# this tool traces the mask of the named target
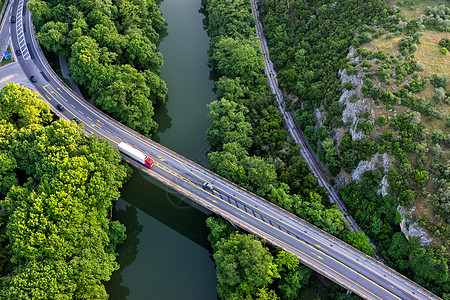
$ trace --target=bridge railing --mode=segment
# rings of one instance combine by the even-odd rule
[[[276,210],[284,217],[294,222],[306,227],[318,235],[333,242],[333,246],[338,246],[342,249],[350,252],[359,257],[367,263],[379,268],[383,269],[392,276],[406,280],[408,285],[424,295],[438,299],[435,295],[396,271],[362,252],[338,239],[312,224],[311,224],[255,194],[218,175],[194,162],[163,146],[153,141],[147,137],[127,127],[98,109],[76,93],[64,82],[60,80],[58,76],[47,61],[38,42],[35,38],[36,33],[33,25],[34,43],[41,55],[41,61],[47,66],[49,71],[55,75],[54,78],[64,85],[70,92],[73,96],[109,120],[118,127],[144,142],[149,143],[165,152],[165,154],[173,157],[180,161],[184,161],[189,167],[215,179],[225,185],[231,186],[235,189],[250,196],[255,201],[260,205],[272,210]],[[289,248],[275,240],[263,232],[250,228],[235,217],[219,209],[213,207],[200,197],[178,186],[173,185],[166,179],[127,157],[122,155],[122,159],[160,181],[170,186],[182,194],[192,199],[212,211],[218,214],[245,229],[257,235],[261,236],[265,239],[291,253],[296,254]],[[332,274],[323,269],[318,268],[317,265],[313,265],[303,258],[299,258],[310,267],[317,270],[332,280],[345,287],[356,292],[361,296],[367,298],[369,295],[361,293],[352,286],[335,278]]]

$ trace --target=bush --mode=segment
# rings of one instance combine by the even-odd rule
[[[438,104],[445,100],[446,96],[446,94],[444,88],[440,87],[439,88],[435,88],[433,98],[434,101]]]
[[[345,86],[344,84],[345,89],[350,90],[353,88],[353,84],[351,82],[347,82],[346,84],[345,82]]]
[[[373,39],[371,34],[369,33],[362,33],[360,37],[361,41],[361,43],[367,43],[371,41],[373,40],[371,39]]]
[[[443,76],[439,76],[435,74],[434,74],[431,79],[430,81],[436,89],[437,88],[444,88],[447,84],[447,77]]]
[[[375,120],[375,124],[380,127],[383,126],[387,124],[387,118],[383,116],[380,117]]]
[[[444,142],[445,138],[445,134],[439,129],[434,129],[431,135],[431,140],[436,144]]]
[[[425,68],[425,66],[422,62],[418,61],[416,65],[416,70],[420,72],[424,70]]]
[[[445,55],[449,52],[447,48],[446,47],[442,47],[440,50],[441,53]]]
[[[444,47],[448,49],[450,48],[450,39],[446,38],[444,38],[439,41],[439,46]]]

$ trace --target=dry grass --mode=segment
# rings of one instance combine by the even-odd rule
[[[421,92],[416,94],[418,97],[422,97],[431,101],[432,98],[434,94],[434,88],[432,84],[429,84],[427,88]]]
[[[450,33],[432,31],[426,30],[421,40],[421,44],[418,44],[418,50],[414,54],[415,59],[423,63],[424,69],[421,73],[422,77],[435,74],[441,75],[445,74],[450,76],[450,54],[444,55],[440,51],[439,41],[443,38],[450,38]],[[413,9],[405,5],[402,6],[398,5],[399,0],[388,0],[389,6],[397,5],[400,9],[402,15],[409,19],[414,19],[424,13],[427,6],[435,6],[448,3],[446,0],[415,0],[415,4]],[[391,55],[396,56],[399,54],[398,45],[404,34],[387,39],[385,35],[362,46],[362,47],[370,51],[385,51]],[[434,215],[435,207],[431,204],[427,198],[422,195],[415,200],[415,214],[422,216],[432,222],[437,221]],[[435,129],[441,129],[446,135],[450,134],[450,130],[446,125],[446,120],[435,117],[431,120],[422,115],[421,122],[430,133]],[[390,120],[395,116],[404,113],[410,109],[406,107],[396,105],[394,111],[386,111],[383,104],[378,108],[374,106],[373,113],[376,118],[383,115]],[[426,89],[416,96],[425,98],[432,102],[434,107],[440,111],[446,111],[450,112],[450,105],[442,103],[438,105],[432,100],[434,92],[434,87],[430,84]],[[391,92],[394,88],[398,90],[407,82],[411,80],[411,76],[407,76],[399,86],[397,83],[388,84],[379,82],[377,78],[372,78],[372,83],[376,86],[380,86]],[[380,128],[376,129],[377,135],[391,129],[388,124]],[[430,193],[434,193],[434,188],[431,178],[425,189]],[[415,167],[417,154],[408,154],[409,160]],[[438,238],[432,237],[435,245],[442,245],[442,241]],[[428,146],[430,149],[435,145],[429,142]],[[441,145],[444,151],[449,149],[445,146]],[[450,82],[446,89],[450,90]],[[429,164],[424,169],[429,169]]]
[[[417,51],[414,55],[416,59],[424,64],[425,68],[422,75],[437,74],[441,75],[444,74],[450,75],[450,54],[445,55],[440,52],[440,47],[438,44],[442,38],[450,38],[450,33],[446,32],[439,32],[426,30],[422,38]],[[372,51],[385,51],[391,55],[397,56],[399,54],[398,49],[398,45],[403,36],[398,36],[388,39],[384,36],[363,45],[363,48]]]
[[[430,119],[426,117],[422,116],[421,123],[429,132],[431,132],[438,129],[442,130],[445,135],[446,135],[450,134],[450,128],[446,126],[446,121],[445,117],[441,119],[437,117]],[[439,111],[446,112],[444,111],[450,112],[450,105],[442,103],[438,105],[434,104],[434,107]],[[440,146],[443,147],[447,144],[443,143],[445,144]]]
[[[436,223],[437,221],[434,215],[434,209],[435,209],[431,203],[425,198],[420,197],[415,200],[414,205],[415,207],[414,214],[424,217],[430,222],[432,223]],[[443,245],[443,241],[440,238],[433,236],[430,233],[429,237],[433,240],[433,244],[437,246],[439,246]]]
[[[440,52],[440,46],[438,45],[439,41],[443,38],[450,38],[450,33],[446,32],[442,32],[430,31],[427,30],[421,40],[421,44],[418,45],[418,49],[415,55],[416,59],[423,63],[425,65],[425,69],[422,73],[423,75],[434,74],[450,74],[450,54],[445,55]]]
[[[377,39],[372,40],[371,42],[363,45],[362,48],[366,49],[373,52],[378,51],[385,51],[391,55],[397,56],[399,54],[398,49],[398,45],[403,35],[399,35],[401,36],[396,36],[389,39],[387,39],[383,36]]]
[[[405,5],[401,6],[398,4],[400,0],[389,0],[387,4],[391,7],[395,5],[399,7],[402,15],[409,19],[417,18],[420,15],[425,13],[425,9],[429,6],[437,6],[443,4],[447,3],[446,2],[445,0],[419,0],[421,1],[415,0],[415,4],[412,10],[409,6]]]

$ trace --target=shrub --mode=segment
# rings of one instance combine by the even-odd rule
[[[380,117],[375,120],[376,125],[380,127],[386,125],[387,123],[387,118],[383,116]]]
[[[361,43],[367,43],[369,42],[373,40],[371,39],[373,39],[371,34],[369,33],[365,33],[367,32],[363,33],[362,33],[360,37],[361,41]]]
[[[445,134],[439,129],[435,129],[431,134],[431,139],[434,143],[439,144],[437,143],[442,143],[445,139]]]
[[[417,62],[416,66],[416,70],[419,71],[423,71],[425,67],[425,66],[422,62],[418,61],[420,62]]]
[[[434,101],[438,104],[445,100],[446,96],[446,94],[444,88],[440,87],[439,88],[435,88],[433,98]]]
[[[449,52],[447,48],[444,47],[443,46],[440,50],[441,53],[445,55]]]
[[[439,41],[439,46],[444,47],[448,49],[450,48],[450,39],[446,38],[444,38]]]
[[[345,89],[350,90],[353,88],[353,84],[351,82],[347,82],[346,84],[345,82],[345,86],[344,84]]]

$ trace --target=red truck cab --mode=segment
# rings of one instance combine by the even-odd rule
[[[145,165],[150,168],[152,168],[154,166],[154,162],[151,158],[147,157],[146,157],[145,161]]]

